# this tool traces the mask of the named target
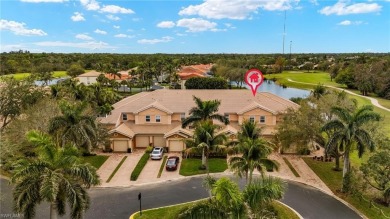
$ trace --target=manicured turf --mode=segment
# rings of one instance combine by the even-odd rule
[[[168,157],[165,155],[163,158],[163,160],[160,167],[159,174],[158,172],[157,178],[160,178],[163,170],[164,170],[165,164]]]
[[[150,156],[149,153],[145,152],[139,161],[131,174],[130,180],[132,181],[136,181],[138,178],[141,172],[148,161]]]
[[[97,169],[99,169],[103,164],[109,157],[110,156],[99,155],[95,155],[97,156],[86,156],[81,158],[81,159],[83,163],[85,162],[89,163]]]
[[[378,210],[373,207],[370,208],[369,202],[360,199],[359,197],[350,195],[348,196],[340,192],[342,185],[342,171],[333,171],[334,163],[332,162],[328,162],[316,161],[309,157],[303,157],[303,159],[308,165],[321,179],[336,195],[345,200],[369,218],[376,219],[386,219],[386,217],[381,214]],[[390,208],[382,206],[374,205],[380,207],[389,218],[390,216]],[[369,200],[368,196],[364,196],[365,199]],[[342,161],[339,162],[342,168]],[[353,163],[352,166],[356,166]],[[353,160],[350,161],[353,162]]]
[[[206,173],[206,170],[198,170],[201,165],[201,159],[187,158],[189,159],[183,159],[182,162],[180,169],[180,175],[187,176],[202,174]],[[209,172],[211,173],[224,172],[227,168],[227,163],[225,158],[210,158],[208,162],[209,162]]]
[[[119,169],[122,165],[126,159],[127,157],[128,156],[124,156],[121,161],[109,177],[106,181],[107,183],[110,182],[110,181],[114,176]]]
[[[190,206],[195,203],[187,203],[183,204],[172,206],[155,209],[146,210],[142,212],[142,216],[139,215],[139,212],[134,215],[134,219],[154,219],[158,218],[159,219],[175,219],[180,211],[184,208],[185,208]],[[276,210],[278,215],[277,219],[299,219],[299,218],[292,210],[285,206],[277,202],[272,202],[272,207]]]
[[[343,85],[337,84],[334,80],[330,82],[330,77],[328,73],[324,72],[308,73],[300,71],[301,72],[295,71],[287,71],[280,74],[269,74],[264,77],[268,79],[273,79],[273,78],[277,79],[277,83],[285,85],[291,87],[302,89],[313,89],[317,84],[322,83],[320,84],[327,85],[342,88],[347,88]],[[384,128],[385,133],[390,137],[390,112],[379,108],[374,106],[374,111],[380,114],[384,118],[380,125]],[[354,95],[348,94],[349,98],[353,98],[357,100],[359,106],[367,105],[371,105],[371,103],[368,99]],[[385,107],[390,108],[390,100],[385,100],[387,99],[380,98],[373,96],[375,98]],[[289,79],[299,82],[309,83],[316,84],[314,85],[309,85],[292,82],[287,80]],[[358,90],[349,90],[355,93],[359,94]]]
[[[32,74],[30,73],[18,73],[14,74],[6,75],[7,76],[12,76],[17,80],[21,80],[26,78],[30,76]],[[54,71],[53,76],[55,78],[66,77],[67,75],[66,71]]]
[[[292,165],[287,158],[283,157],[283,159],[289,168],[296,177],[300,177],[300,176],[293,166]]]

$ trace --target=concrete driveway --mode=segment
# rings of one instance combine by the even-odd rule
[[[138,150],[130,154],[128,153],[117,153],[111,154],[105,163],[99,168],[98,173],[101,179],[101,185],[98,187],[130,187],[128,186],[166,181],[184,178],[184,176],[179,175],[179,170],[181,162],[179,164],[179,168],[175,171],[166,171],[164,167],[161,177],[157,178],[163,159],[159,160],[153,160],[149,159],[138,178],[137,181],[130,181],[130,177],[132,172],[137,164],[144,153],[144,150]],[[124,162],[110,181],[111,182],[106,182],[109,177],[125,156],[128,156]],[[181,153],[167,153],[163,156],[179,156],[181,161]]]

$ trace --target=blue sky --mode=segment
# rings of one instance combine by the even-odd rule
[[[116,0],[112,1],[98,0],[0,0],[0,14],[1,52],[20,50],[28,50],[32,52],[127,53],[283,53],[283,34],[285,38],[284,52],[289,54],[291,45],[292,53],[321,53],[378,52],[390,52],[390,0],[361,0],[357,1],[347,0],[211,0],[198,1],[180,0],[159,1],[147,0]],[[285,36],[282,32],[286,13],[286,25]]]

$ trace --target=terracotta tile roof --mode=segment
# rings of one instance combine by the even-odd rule
[[[188,129],[184,129],[180,126],[182,125],[180,123],[178,126],[166,133],[165,132],[164,138],[167,138],[171,136],[176,134],[184,136],[183,135],[186,137],[189,137],[193,135],[193,131],[192,131]]]
[[[130,128],[127,124],[128,123],[123,123],[117,127],[116,128],[109,131],[108,133],[110,134],[116,132],[126,136],[130,138],[134,138],[133,137],[135,134]]]
[[[103,73],[99,72],[98,72],[94,70],[87,72],[80,75],[77,77],[97,77],[101,74]]]
[[[180,70],[177,73],[181,80],[186,80],[190,78],[197,77],[205,77],[210,70],[212,66],[212,64],[200,64],[200,65],[182,66]]]
[[[177,73],[180,79],[183,80],[187,80],[191,78],[198,77],[205,77],[205,76],[200,74],[194,73]]]
[[[117,72],[121,75],[120,77],[115,75],[109,74],[108,75],[106,72],[105,77],[111,80],[113,79],[118,80],[127,80],[132,78],[131,74],[130,76],[128,72],[129,71],[120,71],[122,72]]]
[[[237,114],[252,104],[256,104],[263,109],[268,109],[273,113],[283,112],[290,108],[298,108],[298,105],[293,102],[270,93],[264,92],[257,93],[255,98],[250,90],[176,90],[162,89],[151,92],[142,92],[128,97],[118,102],[113,105],[114,109],[109,116],[100,119],[102,123],[106,123],[115,124],[122,113],[134,113],[139,112],[139,110],[156,102],[156,101],[172,113],[185,113],[188,115],[190,109],[195,106],[193,95],[203,100],[220,100],[221,102],[218,113],[235,113]]]

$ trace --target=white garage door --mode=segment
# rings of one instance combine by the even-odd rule
[[[136,147],[139,148],[147,148],[145,147],[149,146],[149,136],[137,136],[136,139]]]
[[[127,152],[128,145],[128,141],[122,140],[115,140],[113,143],[113,147],[114,145],[113,150],[115,152]]]
[[[184,148],[184,143],[180,140],[170,140],[169,143],[169,151],[178,152],[182,151]]]
[[[154,147],[165,147],[166,145],[166,144],[165,140],[163,136],[154,136],[153,139],[154,137],[153,141],[154,139]]]

